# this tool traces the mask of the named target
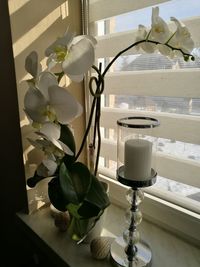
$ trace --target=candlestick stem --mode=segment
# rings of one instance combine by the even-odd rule
[[[111,259],[115,266],[122,267],[151,267],[151,260],[152,256],[150,247],[142,240],[140,240],[139,233],[137,226],[141,223],[142,219],[142,214],[139,208],[140,203],[144,200],[144,194],[141,188],[147,187],[153,185],[156,181],[156,176],[157,174],[153,168],[151,172],[151,176],[148,180],[140,181],[135,180],[131,180],[124,178],[124,168],[123,166],[118,169],[117,174],[118,181],[130,187],[126,194],[126,198],[130,204],[129,208],[127,210],[125,215],[128,226],[124,232],[122,237],[117,237],[111,246]]]

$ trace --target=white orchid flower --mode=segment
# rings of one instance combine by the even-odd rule
[[[71,156],[75,155],[74,154],[68,146],[61,141],[59,140],[60,136],[60,125],[54,123],[48,122],[44,124],[43,123],[42,129],[41,127],[40,131],[36,132],[39,136],[43,138],[44,139],[39,139],[33,140],[29,138],[28,139],[31,144],[38,149],[42,150],[48,158],[50,160],[56,162],[56,158],[62,159],[65,155],[66,154]]]
[[[155,7],[153,8],[152,9],[152,17],[151,34],[151,39],[159,42],[163,43],[167,42],[170,37],[172,34],[169,29],[168,25],[167,24],[159,15],[159,7]]]
[[[58,63],[61,63],[64,73],[72,80],[78,82],[82,80],[85,74],[93,64],[95,56],[94,53],[94,47],[97,41],[92,37],[87,35],[75,36],[67,31],[62,38],[57,39],[53,44],[46,49],[45,54],[48,58],[47,62],[49,69]]]
[[[72,41],[75,35],[75,34],[70,32],[67,30],[63,36],[58,38],[55,42],[54,42],[45,50],[45,54],[47,57],[55,55],[54,56],[54,61],[58,63],[64,61],[65,57],[68,52],[68,46]]]
[[[53,121],[57,120],[60,124],[67,124],[70,122],[82,113],[82,107],[70,93],[66,89],[59,86],[58,85],[56,78],[51,72],[42,72],[37,83],[38,88],[31,86],[28,90],[24,98],[24,103],[25,111],[28,116],[32,120],[37,123],[43,123],[46,121]]]
[[[148,53],[153,53],[155,51],[156,47],[156,45],[152,43],[147,42],[143,42],[139,44],[135,47],[138,49],[141,48],[143,50]],[[143,40],[145,40],[147,38],[148,34],[146,27],[143,25],[139,25],[138,27],[138,31],[136,39],[136,42]]]
[[[169,44],[176,48],[180,48],[181,49],[186,53],[190,53],[194,47],[194,41],[192,40],[191,35],[187,27],[177,20],[176,18],[172,17],[171,16],[171,20],[176,23],[177,29],[175,33],[171,39],[170,38]]]
[[[42,127],[39,132],[35,132],[45,138],[45,140],[49,140],[56,148],[62,151],[66,154],[73,156],[74,154],[68,146],[63,143],[63,142],[59,140],[60,136],[60,125],[54,123],[48,122],[44,124],[43,123]]]
[[[40,123],[44,123],[47,119],[47,109],[48,103],[47,101],[41,92],[35,87],[31,86],[26,93],[24,99],[24,105],[25,109],[24,110],[28,117],[34,122]]]

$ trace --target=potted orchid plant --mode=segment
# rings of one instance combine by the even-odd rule
[[[28,81],[29,87],[25,95],[24,102],[24,110],[27,116],[30,120],[38,137],[36,140],[29,139],[31,144],[44,152],[44,159],[38,166],[33,176],[29,178],[27,182],[30,187],[34,187],[38,182],[47,177],[53,177],[48,184],[48,192],[50,200],[54,207],[61,211],[68,210],[71,219],[70,228],[76,229],[73,237],[79,240],[92,228],[110,203],[104,188],[97,177],[99,155],[101,142],[100,127],[100,119],[101,95],[104,89],[104,78],[108,70],[118,57],[134,46],[148,53],[153,53],[157,51],[170,58],[178,57],[182,57],[186,60],[194,60],[194,56],[191,54],[194,44],[189,31],[184,25],[175,18],[170,18],[175,24],[176,28],[173,32],[169,29],[168,25],[159,15],[159,8],[155,7],[152,11],[152,24],[149,30],[143,25],[139,25],[137,37],[135,41],[128,47],[121,51],[115,56],[104,70],[102,70],[101,64],[97,67],[93,65],[95,54],[95,49],[96,41],[92,36],[84,35],[76,36],[68,31],[62,37],[58,39],[46,49],[45,54],[47,58],[47,69],[43,71],[38,61],[38,57],[36,52],[32,52],[27,56],[25,64],[25,69],[32,77]],[[74,82],[80,82],[91,67],[96,71],[96,75],[90,78],[88,87],[93,97],[88,123],[82,142],[80,149],[76,153],[76,146],[73,133],[71,129],[70,123],[82,113],[82,107],[66,88],[59,86],[62,77],[66,75]],[[94,119],[93,138],[89,147],[92,151],[96,149],[96,159],[94,170],[89,169],[86,165],[78,161],[79,156],[86,142],[88,134],[91,129],[91,124]],[[54,72],[54,67],[59,65],[61,72]]]

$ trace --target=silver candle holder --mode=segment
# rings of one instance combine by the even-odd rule
[[[124,118],[117,121],[118,127],[118,132],[117,157],[118,155],[117,164],[117,180],[124,185],[131,187],[127,192],[126,197],[130,205],[126,212],[125,217],[129,227],[124,231],[123,236],[117,237],[111,245],[111,259],[115,266],[126,267],[137,267],[150,266],[152,257],[151,249],[146,242],[140,239],[140,235],[137,226],[142,222],[142,214],[139,208],[140,203],[144,200],[144,194],[141,188],[152,186],[156,181],[157,174],[154,168],[155,162],[152,158],[153,143],[152,138],[153,133],[152,132],[155,127],[159,126],[158,120],[148,117],[127,117],[129,118]]]

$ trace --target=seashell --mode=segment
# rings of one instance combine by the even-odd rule
[[[61,211],[57,209],[51,204],[50,205],[50,213],[53,218],[55,218],[55,216],[61,212]]]
[[[54,223],[57,228],[62,232],[68,231],[66,230],[68,229],[70,222],[70,216],[68,212],[60,212],[54,215]]]
[[[110,242],[108,238],[104,237],[97,237],[93,239],[90,244],[90,251],[93,257],[94,258],[99,260],[103,260],[104,259],[108,256],[110,249]]]

